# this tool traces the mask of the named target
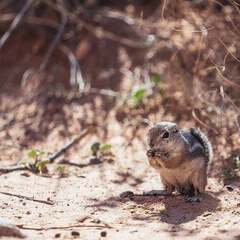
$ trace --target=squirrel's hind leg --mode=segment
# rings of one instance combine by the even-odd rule
[[[202,198],[201,195],[205,192],[205,188],[207,184],[207,180],[206,167],[203,165],[199,170],[195,172],[192,178],[192,184],[193,190],[191,195],[188,195],[187,199],[185,199],[189,202],[201,202]]]
[[[191,184],[187,184],[183,186],[178,186],[177,189],[179,193],[187,196],[194,196],[195,192],[194,186]]]

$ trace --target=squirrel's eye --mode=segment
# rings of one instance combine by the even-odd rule
[[[169,138],[169,132],[166,131],[162,136],[163,139],[165,139]]]

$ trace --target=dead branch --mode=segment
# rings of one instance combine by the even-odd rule
[[[39,71],[41,71],[45,69],[53,52],[56,48],[64,32],[65,27],[67,23],[67,16],[65,14],[61,14],[61,24],[59,28],[58,32],[51,44],[44,58],[44,59],[39,68]]]
[[[19,165],[15,165],[13,166],[1,167],[0,169],[0,173],[4,174],[16,171],[22,171],[27,170],[31,171],[30,170],[27,166]]]
[[[0,49],[1,49],[12,33],[17,27],[20,23],[22,20],[24,16],[30,7],[33,1],[34,0],[27,0],[25,4],[21,10],[17,15],[12,22],[12,23],[9,28],[0,39]]]
[[[35,117],[34,116],[34,114],[30,114],[32,115],[27,115],[22,118],[18,120],[14,119],[16,118],[14,117],[7,122],[8,123],[3,124],[0,128],[0,132],[3,131],[4,131],[10,127],[16,126],[17,124],[21,123],[25,120],[29,118]]]
[[[230,80],[222,74],[221,70],[216,66],[216,68],[218,76],[220,76],[221,79],[229,85],[230,85],[239,89],[240,89],[240,85]]]
[[[120,97],[121,95],[120,93],[109,89],[103,89],[91,88],[87,90],[86,89],[86,93],[90,93],[103,95],[113,97]]]
[[[117,35],[114,33],[105,29],[102,27],[97,27],[92,24],[88,23],[78,16],[78,13],[74,12],[67,11],[67,9],[62,6],[57,6],[51,2],[49,1],[43,0],[44,3],[57,11],[59,11],[63,14],[66,14],[70,20],[71,21],[77,25],[76,28],[77,31],[81,31],[82,29],[83,28],[93,34],[98,38],[106,38],[124,45],[133,48],[138,48],[142,49],[151,47],[155,43],[155,39],[153,36],[149,35],[143,40],[138,40],[138,41]]]
[[[0,194],[1,194],[5,195],[19,198],[24,199],[30,201],[41,203],[50,205],[54,205],[54,204],[53,202],[48,200],[44,200],[34,199],[33,197],[29,197],[17,194],[8,193],[6,192],[1,192],[0,190]]]
[[[68,143],[64,146],[58,151],[48,158],[49,163],[52,163],[63,154],[68,150],[74,145],[76,144],[88,134],[89,134],[90,130],[89,128],[87,129],[86,129],[78,136],[77,136],[74,138]],[[0,173],[4,174],[5,173],[9,173],[15,171],[24,171],[22,170],[32,171],[31,167],[26,166],[22,165],[15,165],[11,166],[5,167],[0,168]]]
[[[44,227],[35,227],[20,225],[15,225],[21,229],[30,230],[40,231],[47,230],[62,229],[77,228],[81,228],[79,227],[84,228],[113,228],[107,224],[90,225],[84,224],[75,224],[71,225],[65,226],[60,226]]]
[[[15,117],[12,118],[1,126],[0,128],[0,132],[6,130],[6,128],[7,128],[13,125],[16,121]]]
[[[64,45],[63,45],[61,46],[60,47],[60,51],[61,49],[63,53],[67,55],[69,60],[70,66],[70,83],[72,86],[77,85],[79,89],[80,93],[81,92],[83,91],[85,87],[85,83],[83,79],[80,67],[78,61],[75,56],[69,48]]]
[[[58,30],[59,26],[59,24],[55,21],[49,19],[37,17],[35,16],[26,16],[22,21],[25,23],[32,25],[35,25],[47,27],[56,30]],[[0,19],[0,23],[6,23],[10,21],[13,21],[16,15],[7,13],[5,14],[1,14]]]
[[[195,111],[193,109],[192,111],[192,115],[193,117],[196,121],[207,129],[211,129],[213,132],[217,134],[219,132],[217,130],[211,127],[202,121],[198,118]]]
[[[64,146],[58,151],[54,154],[48,159],[50,163],[52,163],[59,157],[72,147],[72,146],[76,144],[88,134],[89,134],[90,130],[91,129],[85,129],[80,135],[74,138],[68,143]]]

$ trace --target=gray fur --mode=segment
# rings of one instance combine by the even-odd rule
[[[181,134],[183,139],[186,143],[188,147],[189,157],[194,158],[201,156],[204,156],[205,154],[204,146],[202,144],[191,132],[192,131],[186,130],[181,130]]]
[[[207,159],[207,161],[211,161],[213,157],[213,151],[212,146],[206,135],[199,129],[197,128],[191,128],[190,131],[193,136],[200,142],[203,147],[205,155]]]

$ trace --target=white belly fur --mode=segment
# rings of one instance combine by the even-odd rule
[[[195,159],[191,161],[186,161],[185,163],[181,164],[181,166],[177,168],[171,169],[165,168],[163,167],[159,169],[161,177],[162,177],[170,184],[174,186],[185,185],[192,182],[192,176],[197,173],[198,170],[201,169],[201,165],[202,167],[204,163],[204,159]]]

